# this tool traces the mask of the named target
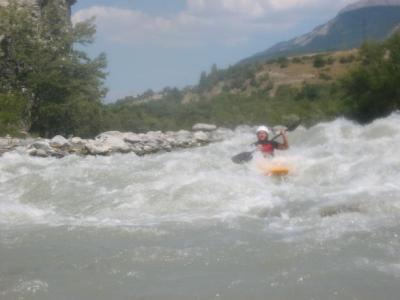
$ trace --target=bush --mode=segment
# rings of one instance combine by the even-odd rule
[[[339,62],[342,64],[347,64],[351,63],[355,60],[355,56],[354,55],[350,55],[348,56],[344,56],[339,59]]]
[[[279,57],[277,61],[277,62],[280,66],[280,68],[287,68],[289,65],[289,61],[287,57]]]
[[[335,58],[330,56],[330,58],[329,56],[326,60],[326,64],[330,65],[334,64],[336,60],[335,59]]]
[[[292,60],[292,62],[296,64],[300,64],[304,62],[303,61],[302,59],[298,57],[294,57]]]
[[[325,67],[326,63],[326,62],[325,58],[321,55],[317,55],[314,57],[313,66],[316,68],[321,68]]]
[[[328,74],[324,72],[322,72],[319,74],[319,78],[322,80],[323,80],[327,81],[332,80],[332,76],[331,76]]]
[[[342,81],[342,86],[347,97],[347,102],[349,109],[349,116],[362,123],[367,123],[372,121],[376,118],[383,117],[400,108],[400,67],[400,35],[396,34],[386,41],[382,43],[367,43],[362,46],[359,55],[361,63],[355,67]]]
[[[4,135],[8,133],[12,133],[14,134],[23,129],[24,129],[23,117],[27,106],[27,104],[22,96],[12,93],[4,93],[0,95],[0,134]]]

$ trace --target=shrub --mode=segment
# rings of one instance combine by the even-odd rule
[[[313,66],[316,68],[321,68],[325,67],[326,63],[326,62],[325,58],[321,55],[317,55],[314,57]]]

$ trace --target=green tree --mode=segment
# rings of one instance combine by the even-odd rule
[[[19,135],[19,130],[23,127],[22,125],[23,115],[25,107],[25,102],[24,97],[20,94],[12,92],[6,93],[0,93],[0,135],[4,135],[8,133],[11,133],[15,135]]]
[[[360,63],[342,80],[342,84],[348,103],[350,116],[363,123],[372,121],[376,118],[385,116],[389,114],[393,111],[400,108],[400,44],[400,36],[398,33],[383,43],[367,43],[362,46],[360,50],[359,57]]]
[[[7,7],[0,9],[0,34],[3,38],[0,44],[0,93],[13,91],[22,94],[25,100],[23,119],[26,129],[44,136],[51,136],[57,134],[71,134],[92,135],[97,133],[101,126],[102,100],[106,93],[103,83],[105,76],[106,59],[104,53],[93,59],[84,52],[75,48],[76,45],[85,45],[93,42],[95,27],[91,21],[80,23],[72,27],[64,11],[60,11],[55,0],[49,0],[43,9],[40,17],[33,16],[29,8],[21,8],[16,1],[11,1]],[[91,115],[90,119],[84,116]]]

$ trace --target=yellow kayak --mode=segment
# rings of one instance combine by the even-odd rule
[[[264,169],[264,174],[268,176],[285,176],[289,174],[291,169],[287,166],[271,166]]]
[[[286,162],[281,160],[275,159],[268,161],[259,161],[257,164],[258,169],[260,170],[263,175],[269,176],[280,177],[289,175],[289,173],[294,169]]]

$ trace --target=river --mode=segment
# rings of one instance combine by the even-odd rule
[[[242,165],[232,164],[230,156],[248,149],[254,138],[254,128],[240,127],[233,131],[226,131],[225,141],[198,148],[141,157],[130,154],[99,157],[34,158],[14,152],[0,156],[0,300],[59,300],[160,299],[164,300],[195,299],[276,299],[323,299],[398,300],[400,292],[400,114],[395,114],[366,126],[361,126],[342,119],[308,128],[299,128],[289,135],[291,149],[277,153],[277,157],[290,163],[294,167],[289,176],[279,179],[261,175],[254,162]]]

